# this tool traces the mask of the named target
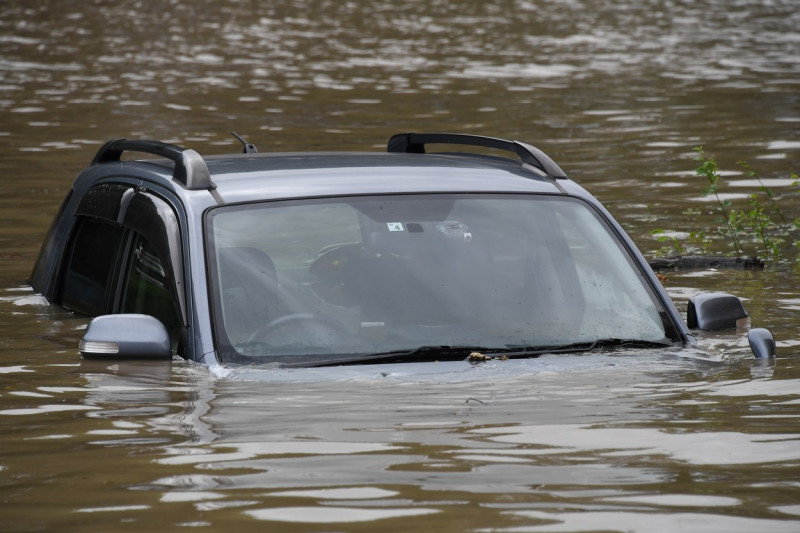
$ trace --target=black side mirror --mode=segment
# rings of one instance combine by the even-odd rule
[[[739,298],[726,293],[706,293],[690,298],[687,310],[687,325],[692,329],[711,331],[746,327],[749,323],[749,316]],[[756,359],[766,359],[775,357],[775,341],[771,332],[763,328],[754,328],[748,331],[748,340],[752,351]]]
[[[753,328],[748,333],[748,341],[756,359],[766,359],[775,357],[776,351],[774,338],[770,331],[763,328]]]
[[[164,325],[157,319],[149,315],[135,314],[116,314],[96,317],[89,324],[79,346],[80,352],[84,358],[91,359],[101,358],[138,359],[171,359],[172,353],[169,335]]]
[[[744,327],[747,323],[749,316],[739,298],[730,294],[717,292],[697,295],[689,299],[687,313],[687,324],[690,329],[700,329],[706,331],[711,331]]]

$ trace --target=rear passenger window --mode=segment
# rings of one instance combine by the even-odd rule
[[[79,221],[68,251],[66,267],[61,287],[61,302],[64,307],[79,313],[91,316],[98,316],[108,311],[109,293],[114,287],[112,276],[119,257],[124,230],[121,225],[95,218],[85,217]]]

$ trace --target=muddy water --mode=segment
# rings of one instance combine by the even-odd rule
[[[152,137],[186,145],[205,153],[239,150],[229,131],[239,131],[263,150],[378,149],[397,131],[459,131],[515,138],[537,144],[605,202],[648,255],[664,246],[650,236],[653,229],[682,232],[718,226],[702,182],[693,176],[693,147],[701,145],[721,163],[734,203],[759,188],[735,164],[745,158],[773,190],[788,217],[800,217],[800,201],[788,175],[800,171],[800,11],[796,1],[613,1],[315,2],[22,2],[6,0],[0,11],[0,530],[150,531],[160,529],[323,531],[797,531],[800,527],[800,336],[797,326],[800,300],[793,234],[782,244],[782,260],[759,272],[700,271],[671,274],[665,284],[680,303],[699,290],[724,290],[744,296],[754,324],[771,328],[780,343],[775,364],[759,365],[748,356],[740,335],[703,336],[704,353],[686,351],[543,358],[531,361],[286,371],[227,369],[216,373],[188,364],[100,364],[81,361],[75,349],[86,320],[45,304],[25,283],[40,242],[74,175],[88,163],[100,143],[112,137]]]

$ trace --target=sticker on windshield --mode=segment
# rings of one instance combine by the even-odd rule
[[[470,242],[472,239],[472,235],[467,226],[467,225],[458,221],[449,220],[438,223],[437,227],[440,232],[449,237],[463,238],[464,242]]]
[[[387,225],[389,231],[392,232],[400,232],[404,231],[403,224],[400,222],[388,222]]]

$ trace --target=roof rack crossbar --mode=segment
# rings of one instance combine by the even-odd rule
[[[387,146],[387,152],[416,153],[425,153],[425,144],[449,144],[478,146],[512,152],[516,154],[524,163],[531,165],[542,171],[551,178],[562,179],[567,177],[563,171],[552,159],[539,149],[529,144],[491,137],[465,134],[439,133],[401,133],[391,137]]]
[[[213,189],[217,187],[211,180],[209,170],[202,156],[196,151],[167,143],[151,140],[130,140],[122,138],[108,141],[99,149],[92,161],[92,165],[96,164],[119,161],[124,152],[140,152],[164,157],[174,162],[173,179],[184,185],[187,189],[192,190]]]

